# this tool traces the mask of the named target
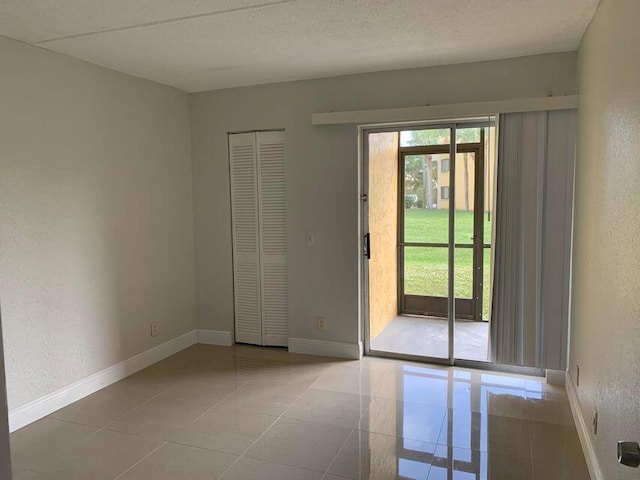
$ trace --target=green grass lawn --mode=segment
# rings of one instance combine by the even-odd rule
[[[448,297],[448,249],[444,247],[405,247],[405,293],[409,294]],[[448,212],[444,210],[405,209],[405,242],[436,243],[448,243]],[[471,298],[472,292],[473,251],[469,248],[455,248],[455,294],[457,298]],[[455,243],[470,244],[473,233],[473,212],[456,211],[455,220]],[[490,249],[486,248],[484,253],[483,274],[483,317],[488,319],[489,309],[489,301]],[[490,243],[491,233],[491,224],[484,215],[484,243]]]
[[[448,243],[448,210],[430,210],[413,208],[411,209],[405,209],[405,224],[404,241],[409,242],[432,243]],[[457,211],[455,217],[455,243],[471,243],[473,234],[473,212]],[[486,213],[483,217],[484,221],[484,243],[490,243],[491,239],[491,222],[487,221]]]

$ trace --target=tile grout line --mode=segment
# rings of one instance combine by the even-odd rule
[[[96,434],[102,431],[114,432],[127,435],[134,435],[143,438],[149,438],[148,436],[127,432],[123,432],[107,428],[109,426],[150,402],[172,388],[186,381],[186,379],[176,382],[159,391],[158,393],[136,407],[135,407],[112,421],[99,428],[90,435]],[[128,468],[112,479],[117,480],[132,469],[161,448],[169,442],[164,439],[158,446]]]
[[[163,393],[177,385],[183,382],[185,380],[181,380],[164,388],[144,402],[123,414],[115,418],[115,419],[99,428],[101,430],[115,431],[121,433],[130,433],[128,432],[121,432],[117,430],[109,429],[108,427],[133,412],[139,409],[150,402],[155,399]]]
[[[239,455],[238,454],[237,458],[216,478],[221,479],[232,469],[234,465],[240,461],[243,457],[244,459],[247,452],[265,435],[269,432],[272,428],[301,397],[309,390],[315,381],[311,385],[307,386],[296,398],[269,426],[265,431],[261,434]],[[285,465],[291,467],[291,465]],[[273,463],[278,463],[276,462],[270,462]],[[250,458],[252,457],[245,457]]]
[[[535,478],[534,473],[534,468],[533,447],[533,436],[531,420],[527,419],[527,424],[529,432],[529,444],[530,442],[529,448],[531,475],[532,479]]]
[[[255,440],[239,455],[235,455],[210,449],[204,448],[204,450],[236,456],[235,460],[216,478],[220,478],[227,473],[262,436],[266,434],[277,421],[281,419],[284,415],[311,387],[315,380],[312,384],[306,387],[286,409],[281,415],[276,417],[275,419],[263,433]],[[102,430],[133,435],[143,437],[147,437],[144,435],[132,434],[128,432],[122,432],[105,428],[112,424],[156,398],[163,393],[172,388],[186,381],[186,379],[177,382],[160,391],[156,395],[104,426],[93,432],[90,436],[97,433]],[[174,443],[191,448],[203,448],[180,443],[163,440],[161,444],[123,472],[113,479],[116,480],[120,478],[151,455],[168,443]],[[191,423],[193,423],[215,407],[225,399],[237,391],[241,387],[246,385],[251,380],[246,380],[240,386],[235,388],[203,413],[194,419]],[[240,412],[244,410],[231,408],[231,410],[236,410]],[[268,416],[275,417],[273,414]]]
[[[92,425],[86,425],[81,423],[63,419],[56,418],[50,415],[43,418],[48,418],[53,420],[89,428],[94,428],[95,430],[78,441],[94,436],[103,431],[119,433],[119,434],[130,435],[143,438],[146,436],[128,432],[122,432],[106,428],[106,427],[146,404],[170,388],[180,383],[180,381],[163,389],[155,395],[139,405],[128,411],[111,422],[109,422],[101,427],[97,427]],[[146,455],[139,461],[123,472],[115,477],[114,480],[120,477],[136,465],[163,446],[167,442],[163,441],[159,446]],[[124,380],[130,376],[119,381]]]
[[[369,396],[365,396],[369,399],[369,402],[364,410],[360,412],[360,414],[355,426],[346,438],[339,449],[334,457],[325,470],[322,479],[325,479],[326,476],[329,475],[329,471],[333,466],[354,433],[356,431],[360,431],[359,426],[365,412],[370,411],[371,407],[371,401],[373,397]],[[359,403],[363,395],[359,394],[351,394],[359,396]]]
[[[220,403],[230,396],[235,393],[241,388],[251,381],[247,380],[243,382],[238,386],[234,387],[230,392],[222,397],[210,407],[203,412],[192,420],[189,424],[190,425],[194,423],[200,419],[212,410],[217,407],[219,407]]]
[[[434,458],[435,456],[435,452],[440,445],[439,441],[445,427],[446,422],[448,429],[449,414],[453,409],[447,406],[445,409],[445,414],[440,428],[438,433],[438,437],[436,441],[436,448],[434,451]],[[434,466],[431,462],[427,471],[427,480],[431,472],[431,468]],[[448,441],[446,447],[449,448]],[[452,444],[451,449],[455,448]],[[453,457],[452,460],[453,463]]]
[[[151,451],[137,462],[136,462],[124,471],[117,475],[113,480],[115,480],[119,479],[133,468],[141,463],[147,458],[163,447],[163,446],[167,444],[169,442],[163,441],[160,445]]]
[[[329,470],[332,468],[340,454],[341,454],[345,447],[348,442],[353,434],[357,429],[357,427],[354,427],[345,440],[334,457],[325,470],[323,474],[322,479],[323,479],[329,474]]]
[[[187,378],[176,382],[159,391],[159,392],[144,402],[104,425],[103,427],[99,427],[99,429],[104,430],[113,431],[121,433],[130,433],[128,432],[120,432],[119,430],[109,429],[108,427],[113,424],[117,422],[126,416],[146,405],[157,398],[168,390],[186,382]],[[233,392],[231,392],[222,398],[206,411],[194,419],[194,421],[199,418],[219,403]],[[237,390],[237,386],[233,391]],[[244,382],[241,386],[244,384],[248,382]],[[187,376],[192,375],[188,374]]]
[[[103,428],[98,426],[85,424],[75,421],[65,419],[61,419],[53,417],[47,416],[42,419],[47,418],[56,421],[80,426],[88,428],[94,428],[95,432],[91,432],[93,433],[97,432]],[[43,419],[38,420],[39,421]]]
[[[113,432],[140,437],[149,437],[143,434],[139,434],[128,432],[124,432],[108,427],[126,416],[142,407],[158,397],[170,389],[185,382],[188,379],[184,379],[170,385],[160,391],[149,399],[101,427],[90,426],[73,422],[62,420],[58,420],[65,422],[97,429],[88,436],[92,436],[101,431]],[[245,449],[240,455],[236,455],[205,448],[205,450],[236,456],[236,459],[220,474],[220,478],[229,471],[259,439],[266,434],[277,421],[284,417],[285,413],[311,388],[316,379],[300,393],[286,409],[279,416],[267,415],[271,417],[275,417],[275,419],[264,432]],[[209,408],[203,413],[194,419],[191,424],[217,406],[225,399],[237,392],[237,390],[251,382],[251,380],[246,380],[239,385]],[[188,447],[194,447],[193,445],[182,444],[178,442],[174,442],[167,440],[163,440],[161,445],[152,451],[126,470],[117,476],[116,479],[120,477],[137,465],[149,456],[168,443],[174,443]],[[248,411],[240,409],[230,408],[232,410],[253,413]],[[265,360],[261,356],[259,360]],[[329,366],[324,369],[328,370]]]

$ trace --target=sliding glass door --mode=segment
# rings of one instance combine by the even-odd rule
[[[488,341],[491,229],[489,180],[493,170],[486,165],[491,152],[487,144],[490,122],[366,132],[365,137],[365,163],[363,183],[363,225],[367,234],[365,274],[367,326],[366,346],[369,351],[403,357],[418,357],[451,363],[457,358],[479,361],[487,361]],[[393,285],[397,293],[393,299]]]

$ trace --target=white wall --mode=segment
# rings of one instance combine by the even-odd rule
[[[191,171],[188,96],[182,92],[0,37],[0,281],[9,408],[16,407],[193,329],[196,317],[192,184]],[[160,336],[150,338],[149,322],[158,321]]]
[[[290,337],[331,340],[352,343],[358,342],[358,186],[357,131],[355,126],[311,126],[310,115],[314,112],[385,108],[571,94],[575,94],[576,76],[576,53],[565,53],[469,64],[370,74],[208,92],[190,95],[195,202],[198,297],[198,324],[200,328],[229,331],[233,330],[233,302],[227,132],[257,129],[285,128],[287,132],[287,170],[289,229]],[[305,231],[315,231],[317,244],[312,248],[304,245]],[[319,314],[327,317],[326,332],[317,332],[315,318]]]
[[[640,127],[640,2],[636,0],[602,0],[580,48],[579,77],[580,105],[576,181],[571,336],[569,370],[574,382],[576,378],[576,365],[580,365],[580,382],[577,393],[588,426],[595,406],[599,413],[599,431],[597,436],[591,435],[605,479],[637,479],[640,471],[616,465],[616,444],[618,440],[640,441]]]
[[[12,476],[9,431],[8,414],[6,388],[5,366],[2,339],[2,322],[0,317],[0,480],[9,480]]]

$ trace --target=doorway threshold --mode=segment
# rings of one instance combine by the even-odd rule
[[[409,355],[413,356],[448,359],[448,323],[446,319],[434,317],[410,316],[401,315],[394,318],[370,343],[370,349],[375,351]],[[456,321],[455,354],[456,358],[481,362],[488,362],[489,322],[463,321]]]

